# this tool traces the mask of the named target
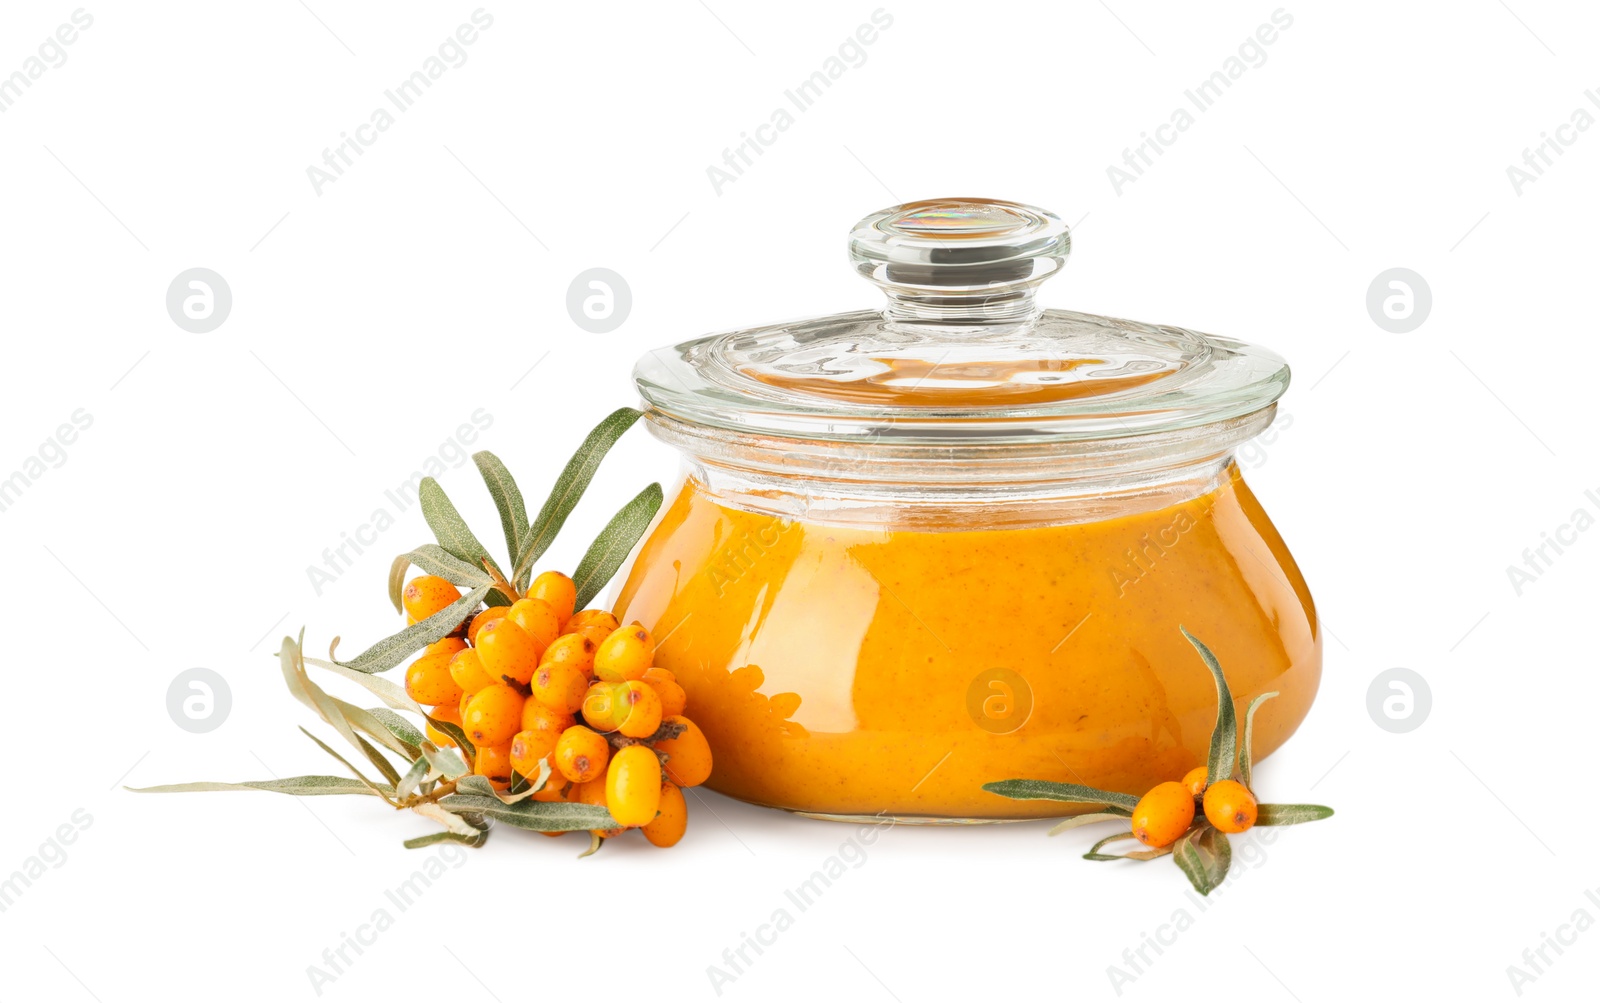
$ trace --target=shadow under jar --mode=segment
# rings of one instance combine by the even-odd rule
[[[653,433],[685,454],[686,478],[640,550],[615,606],[622,620],[641,620],[659,639],[657,663],[675,672],[716,755],[711,788],[743,800],[827,818],[971,822],[1063,815],[1071,805],[1008,800],[981,790],[984,782],[1021,777],[1077,783],[1138,794],[1205,761],[1216,710],[1214,684],[1179,625],[1206,642],[1221,660],[1240,709],[1261,692],[1279,692],[1256,715],[1256,756],[1280,747],[1308,712],[1320,679],[1321,637],[1309,591],[1282,540],[1240,475],[1233,451],[1269,425],[1290,377],[1284,360],[1256,346],[1176,328],[1036,307],[1036,287],[1064,264],[1070,244],[1066,225],[1047,211],[996,200],[952,199],[906,204],[865,218],[850,235],[851,261],[889,295],[887,308],[708,337],[645,355],[634,372]]]

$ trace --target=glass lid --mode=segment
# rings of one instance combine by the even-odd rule
[[[1064,265],[1071,245],[1067,227],[1056,215],[1033,207],[991,199],[941,199],[909,203],[872,214],[856,225],[848,243],[854,267],[888,294],[887,307],[704,337],[650,353],[638,362],[634,376],[640,393],[655,412],[679,422],[747,433],[811,439],[974,442],[1102,440],[1174,432],[1228,421],[1268,408],[1288,386],[1289,368],[1279,356],[1257,346],[1182,329],[1036,306],[1037,287]]]

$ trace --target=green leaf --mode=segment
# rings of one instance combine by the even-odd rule
[[[1111,843],[1135,838],[1131,832],[1113,834],[1101,840],[1083,855],[1085,859],[1095,861],[1109,861],[1126,859],[1141,860],[1149,860],[1172,853],[1172,846],[1131,851],[1119,854],[1108,854],[1100,852],[1103,847]]]
[[[480,565],[475,565],[458,558],[444,548],[436,544],[424,544],[396,558],[391,568],[391,590],[396,597],[401,594],[406,569],[413,564],[426,573],[444,578],[459,587],[473,588],[492,582],[492,576]],[[400,569],[399,574],[402,587],[401,591],[394,591],[395,568]],[[396,607],[403,612],[403,602],[399,602]]]
[[[457,843],[473,847],[481,847],[487,840],[488,833],[486,831],[477,831],[471,836],[449,831],[442,831],[410,839],[404,841],[403,846],[409,849],[423,848],[444,843]]]
[[[496,797],[466,794],[450,794],[436,802],[450,811],[479,813],[488,818],[519,828],[540,831],[562,831],[616,828],[617,824],[604,807],[577,803],[524,801],[513,805],[505,804]]]
[[[1208,784],[1231,778],[1234,772],[1238,739],[1236,711],[1228,684],[1220,664],[1208,647],[1180,626],[1182,634],[1195,648],[1213,675],[1217,691],[1218,707],[1216,723],[1212,734],[1208,764]]]
[[[1101,790],[1081,785],[1022,779],[1013,779],[984,784],[982,789],[1001,796],[1021,800],[1050,800],[1077,803],[1107,805],[1130,810],[1137,806],[1139,798],[1131,795]]]
[[[432,772],[433,767],[425,755],[419,755],[418,759],[410,765],[406,773],[396,785],[395,789],[397,797],[404,798],[411,796]]]
[[[1256,826],[1278,826],[1296,824],[1324,819],[1334,815],[1334,810],[1326,806],[1306,804],[1274,804],[1262,803],[1257,806]]]
[[[622,435],[642,416],[642,412],[633,408],[622,408],[613,412],[594,427],[566,465],[530,527],[522,548],[517,555],[514,584],[520,589],[526,588],[533,564],[548,548],[589,485],[605,455]]]
[[[481,834],[482,828],[473,825],[455,813],[445,809],[435,802],[426,802],[412,806],[412,811],[444,826],[446,830],[463,836],[474,837]]]
[[[1252,762],[1253,721],[1256,712],[1261,705],[1268,700],[1278,696],[1278,692],[1274,691],[1261,694],[1254,698],[1247,707],[1242,742],[1239,753],[1238,767],[1242,783],[1248,790],[1251,786]]]
[[[388,579],[388,591],[389,597],[397,613],[404,613],[403,596],[403,588],[407,572],[411,564],[411,554],[403,554],[398,556],[392,561]]]
[[[419,748],[425,739],[424,734],[408,720],[386,708],[371,708],[366,711],[374,718],[398,740],[414,748]]]
[[[398,785],[402,777],[393,764],[376,749],[358,735],[362,751],[388,782],[391,786]]]
[[[343,765],[359,780],[370,787],[374,793],[380,793],[379,786],[365,777],[361,772],[343,756],[303,727],[298,729],[314,742],[324,751]],[[356,740],[364,750],[371,750],[371,746],[363,742],[357,736]],[[394,773],[393,766],[388,766],[387,773]],[[372,755],[377,755],[376,750],[372,750]],[[398,781],[398,773],[394,778]]]
[[[591,843],[588,849],[579,855],[578,859],[583,859],[598,852],[604,844],[604,838],[597,833],[591,831]]]
[[[496,797],[496,793],[487,777],[474,774],[461,776],[457,782],[456,789],[457,794],[483,797]]]
[[[489,586],[479,586],[436,614],[378,642],[361,654],[350,660],[336,663],[362,673],[382,672],[399,664],[411,654],[451,633],[467,618],[490,591]]]
[[[663,493],[660,483],[652,483],[622,507],[596,538],[581,560],[573,577],[576,588],[575,608],[584,609],[615,574],[650,525],[663,500]]]
[[[352,670],[338,663],[311,657],[303,657],[304,662],[334,673],[363,687],[383,701],[391,709],[422,715],[423,709],[405,693],[403,687],[382,676]]]
[[[421,755],[429,764],[433,771],[449,780],[465,779],[470,770],[466,763],[456,750],[438,747],[429,742],[424,742],[421,747]]]
[[[426,720],[434,729],[449,737],[456,745],[461,752],[470,759],[476,756],[476,748],[459,725],[424,715]]]
[[[419,496],[424,517],[443,549],[472,567],[482,568],[485,560],[498,569],[489,552],[473,533],[434,477],[424,477],[419,486]]]
[[[1048,831],[1047,835],[1052,836],[1086,825],[1112,821],[1127,823],[1130,817],[1127,813],[1115,812],[1096,812],[1070,817],[1058,823]]]
[[[1195,889],[1204,896],[1224,882],[1231,860],[1231,848],[1226,836],[1208,824],[1185,834],[1173,846],[1174,861],[1190,880]]]
[[[303,796],[319,796],[352,794],[377,796],[371,786],[351,778],[340,776],[309,775],[271,780],[229,783],[225,782],[199,782],[124,789],[138,793],[210,792],[218,791],[257,790]]]
[[[514,564],[521,552],[529,531],[529,524],[523,497],[513,477],[499,458],[489,451],[479,451],[472,457],[482,476],[499,512],[510,561]]]
[[[280,667],[290,691],[340,734],[352,748],[364,751],[364,742],[355,734],[351,718],[362,719],[362,724],[370,726],[370,733],[382,734],[387,741],[394,741],[379,724],[363,711],[349,704],[331,697],[311,680],[307,674],[300,641],[286,637],[280,649]]]

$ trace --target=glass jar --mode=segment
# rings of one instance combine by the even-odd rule
[[[1255,755],[1281,746],[1307,713],[1320,679],[1321,639],[1310,593],[1282,540],[1240,475],[1233,450],[1269,425],[1290,376],[1284,360],[1256,346],[1176,328],[1037,307],[1036,287],[1064,264],[1071,243],[1065,224],[1044,210],[993,200],[953,199],[906,204],[867,217],[849,237],[854,266],[888,294],[887,308],[706,337],[645,355],[634,371],[652,433],[685,454],[685,480],[640,549],[617,600],[618,616],[646,624],[659,640],[657,663],[675,672],[716,755],[710,787],[739,799],[821,817],[942,822],[989,821],[1063,814],[1067,805],[1001,799],[980,785],[1010,777],[1056,780],[1139,794],[1204,762],[1216,709],[1214,684],[1179,625],[1209,644],[1222,662],[1240,710],[1258,693],[1278,691],[1256,716]]]

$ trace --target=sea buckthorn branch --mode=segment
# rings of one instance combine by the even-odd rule
[[[1221,665],[1207,646],[1180,627],[1215,679],[1219,708],[1211,739],[1207,763],[1190,770],[1182,780],[1159,783],[1141,797],[1074,784],[1017,779],[987,783],[982,789],[1013,799],[1048,800],[1098,806],[1101,810],[1069,817],[1048,830],[1051,836],[1085,825],[1106,822],[1128,824],[1130,829],[1099,840],[1083,856],[1091,861],[1148,860],[1168,855],[1203,896],[1224,882],[1231,862],[1231,847],[1226,835],[1244,832],[1255,825],[1289,825],[1329,818],[1334,810],[1320,805],[1258,803],[1251,788],[1253,721],[1259,707],[1279,694],[1270,691],[1254,698],[1247,707],[1241,743],[1232,695]],[[1147,848],[1123,853],[1102,852],[1109,844],[1133,839]]]
[[[352,759],[302,727],[301,731],[352,775],[161,786],[147,791],[265,790],[296,795],[358,794],[431,820],[442,830],[405,841],[407,848],[450,842],[482,846],[494,822],[550,834],[589,829],[591,854],[607,839],[638,827],[655,846],[673,846],[686,830],[686,804],[681,790],[706,781],[713,761],[704,735],[684,714],[687,696],[670,671],[654,665],[656,641],[639,622],[623,626],[610,611],[579,608],[600,592],[648,529],[663,500],[660,484],[649,485],[620,509],[588,548],[573,577],[551,570],[532,578],[530,563],[543,553],[586,489],[606,452],[641,414],[626,407],[604,418],[569,461],[536,520],[529,522],[521,491],[502,462],[488,451],[473,457],[499,512],[512,574],[504,573],[434,478],[424,478],[418,489],[423,515],[437,540],[398,556],[389,569],[389,595],[408,625],[348,661],[338,660],[336,636],[325,660],[305,657],[302,637],[284,639],[278,658],[290,692],[366,758],[378,776],[370,777]],[[363,686],[385,705],[365,709],[333,696],[312,680],[309,665]],[[420,652],[405,671],[404,688],[380,675]],[[405,581],[412,565],[426,574]]]

